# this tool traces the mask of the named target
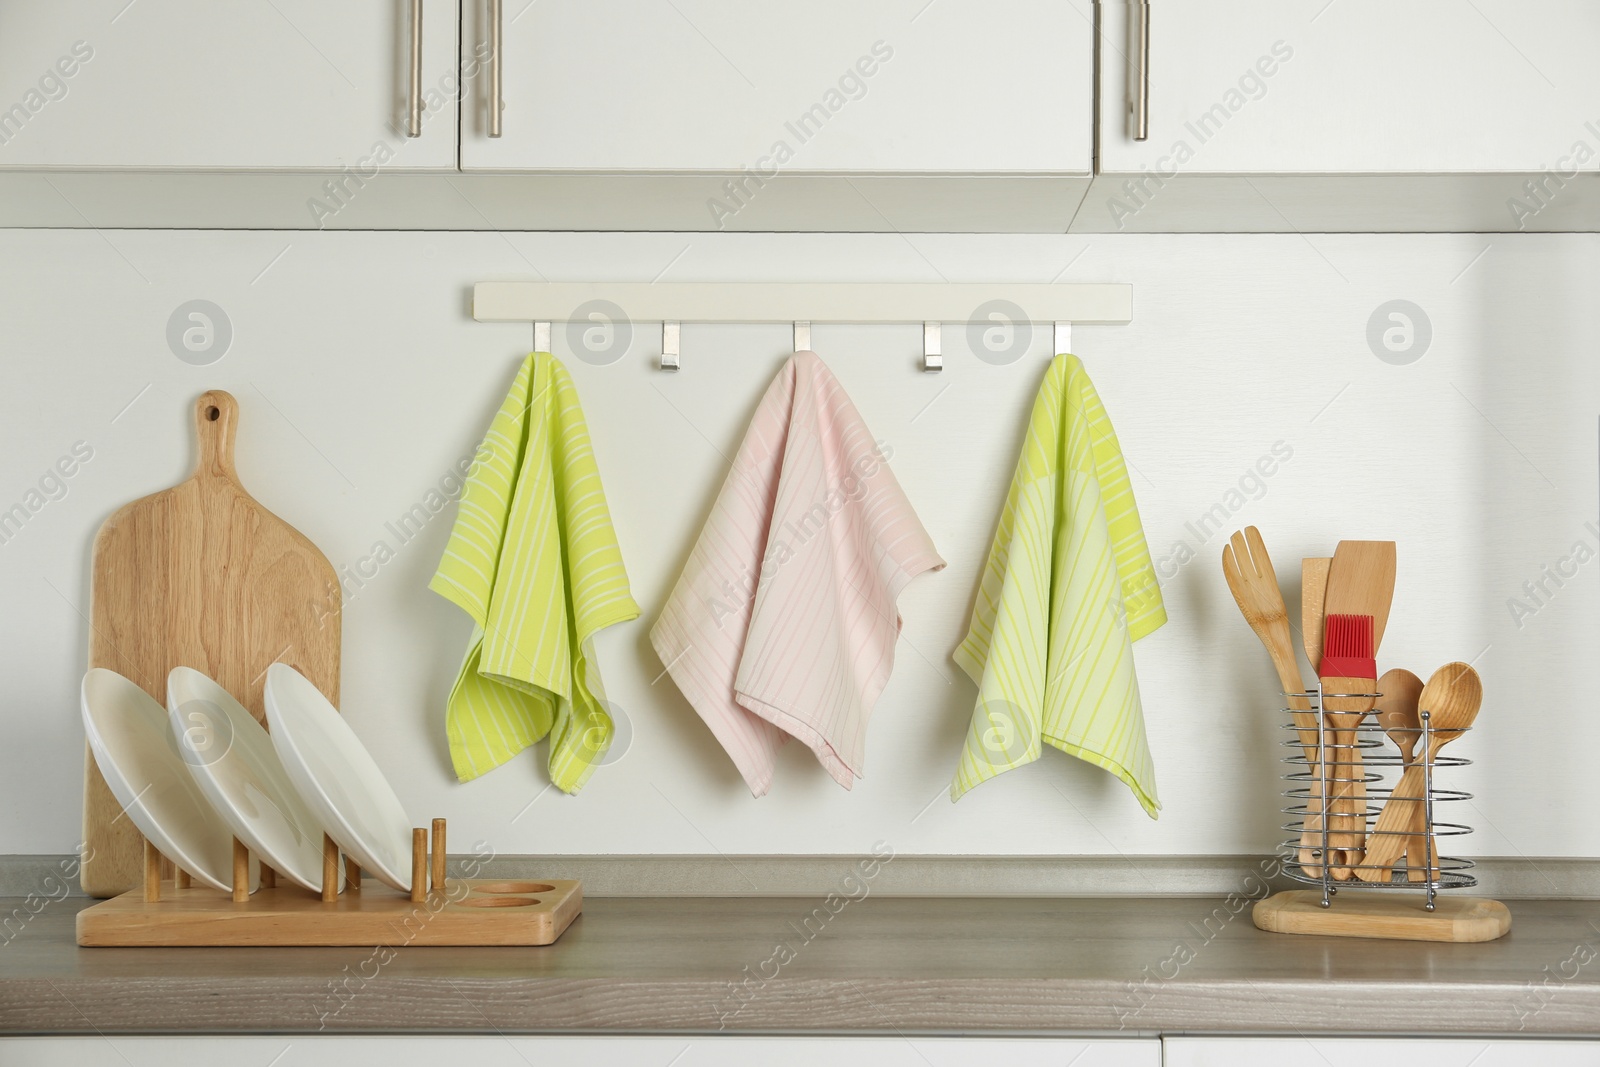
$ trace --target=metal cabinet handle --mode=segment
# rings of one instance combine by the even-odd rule
[[[503,109],[502,80],[502,0],[490,0],[490,65],[489,138],[499,138],[502,134],[501,114]]]
[[[422,95],[422,0],[410,0],[411,53],[410,78],[408,100],[408,116],[407,136],[413,138],[420,137],[421,131],[423,106]]]
[[[1149,73],[1150,41],[1149,0],[1129,0],[1130,40],[1128,75],[1129,109],[1129,136],[1136,141],[1147,141],[1149,124]]]

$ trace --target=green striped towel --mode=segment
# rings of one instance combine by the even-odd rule
[[[1126,783],[1152,818],[1160,809],[1130,646],[1166,622],[1164,605],[1135,504],[1128,473],[1109,419],[1079,359],[1061,354],[1052,363],[1038,397],[981,584],[968,635],[952,657],[980,687],[973,719],[951,790],[953,801],[984,780],[1040,758],[1043,742],[1110,771]]]
[[[430,588],[468,612],[476,627],[447,705],[447,732],[454,771],[463,782],[488,772],[549,734],[549,774],[554,785],[571,794],[581,788],[609,747],[614,729],[593,655],[592,636],[602,628],[637,617],[576,390],[565,367],[548,353],[529,354],[485,437],[461,498],[457,519]]]

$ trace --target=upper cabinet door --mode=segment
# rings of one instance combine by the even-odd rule
[[[490,0],[463,0],[463,61],[473,88],[463,112],[462,166],[466,170],[699,171],[938,173],[1088,174],[1092,166],[1093,10],[1091,0],[552,0],[503,4],[502,137],[488,137],[489,89]]]
[[[412,37],[409,0],[74,0],[70,4],[19,0],[0,4],[0,167],[335,169],[349,166],[364,174],[375,167],[454,169],[457,163],[459,12],[457,0],[423,0],[421,91],[430,105],[419,138],[407,137]]]
[[[1282,174],[1416,174],[1572,171],[1600,150],[1600,4],[1590,0],[1233,0],[1203,3],[1186,0],[1150,0],[1148,140],[1139,143],[1129,136],[1129,10],[1124,0],[1104,0],[1101,49],[1100,170],[1107,173]]]

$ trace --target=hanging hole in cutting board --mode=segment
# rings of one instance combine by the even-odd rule
[[[501,881],[477,884],[472,886],[472,891],[476,893],[491,894],[537,894],[555,891],[552,884],[527,881]]]
[[[451,902],[456,906],[487,908],[506,907],[525,907],[540,904],[539,898],[506,896],[470,896],[462,900]]]
[[[220,411],[218,407],[214,406],[209,406],[206,411],[206,418],[210,421],[217,421],[220,416]]]

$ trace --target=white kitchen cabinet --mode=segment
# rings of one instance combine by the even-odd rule
[[[1535,172],[1558,169],[1580,141],[1590,146],[1585,159],[1591,172],[1600,147],[1600,5],[1587,0],[1236,0],[1224,4],[1152,1],[1149,70],[1149,136],[1141,143],[1128,136],[1126,40],[1108,16],[1101,82],[1100,168],[1103,172],[1130,174],[1167,165],[1200,174],[1425,174]],[[1125,3],[1107,4],[1125,16]]]
[[[1090,0],[816,0],[805,5],[769,0],[734,4],[719,0],[640,3],[635,0],[546,0],[504,5],[503,136],[488,137],[488,77],[481,73],[464,110],[463,170],[879,174],[1088,174],[1092,166],[1094,12]],[[489,39],[487,0],[463,0],[463,55],[470,56]]]
[[[1283,1067],[1290,1064],[1315,1064],[1323,1067],[1453,1067],[1591,1067],[1600,1061],[1600,1042],[1569,1040],[1373,1038],[1193,1038],[1163,1039],[1163,1067]]]
[[[1100,175],[1073,225],[1074,230],[1594,229],[1600,140],[1600,67],[1593,58],[1600,41],[1600,5],[1586,0],[1234,0],[1224,4],[1150,0],[1147,140],[1132,139],[1128,113],[1140,67],[1129,39],[1129,5],[1123,0],[1103,0],[1098,141]]]
[[[491,0],[424,0],[422,87],[430,107],[420,138],[404,136],[410,69],[409,0],[239,0],[89,0],[67,5],[0,0],[0,226],[311,229],[1100,232],[1596,231],[1600,216],[1600,4],[1584,0],[1236,0],[1225,4],[1151,0],[1148,140],[1129,136],[1129,0],[819,0],[806,6],[769,0],[513,0],[503,3],[498,137],[489,136]]]
[[[348,166],[368,180],[378,168],[452,169],[456,166],[459,9],[454,0],[424,2],[422,88],[433,105],[417,138],[406,137],[407,98],[411,77],[409,4],[398,0],[343,0],[335,5],[309,0],[77,0],[71,3],[0,2],[0,168],[339,169]]]
[[[402,136],[409,71],[409,0],[359,0],[324,6],[309,0],[134,0],[48,5],[0,0],[0,109],[19,102],[0,122],[0,225],[109,227],[1064,232],[1092,178],[1094,45],[1092,0],[920,0],[719,3],[708,0],[547,0],[503,5],[503,137],[488,137],[490,0],[425,0],[423,85],[433,106],[420,139]]]

